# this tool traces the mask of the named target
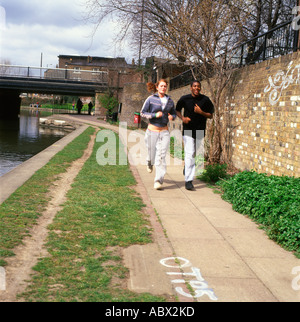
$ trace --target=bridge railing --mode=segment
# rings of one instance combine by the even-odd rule
[[[57,80],[98,83],[103,84],[108,84],[108,72],[95,70],[81,70],[53,68],[35,67],[28,67],[13,65],[8,65],[0,64],[0,77],[13,77],[34,79]]]

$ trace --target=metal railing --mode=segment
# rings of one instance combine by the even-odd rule
[[[280,25],[269,31],[263,34],[253,38],[246,42],[245,42],[233,49],[231,53],[232,57],[226,59],[230,65],[231,63],[232,68],[236,68],[261,62],[270,59],[279,57],[300,50],[299,34],[300,32],[294,25],[294,20],[293,20]],[[202,67],[197,66],[193,68],[193,71],[189,70],[175,77],[170,80],[170,90],[171,90],[188,85],[193,78],[193,75],[198,75],[197,69]],[[221,60],[222,56],[220,56]]]
[[[192,71],[190,70],[188,70],[176,76],[170,80],[170,86],[169,90],[171,90],[171,91],[184,86],[189,85],[194,78],[194,75]],[[198,77],[198,80],[201,81],[200,77]]]
[[[290,21],[280,25],[273,29],[246,42],[241,45],[240,48],[238,57],[235,58],[240,60],[240,66],[243,66],[256,63],[286,55],[296,51],[299,49],[299,45],[298,41],[299,37],[299,31],[293,29],[293,21]]]
[[[34,67],[26,67],[22,66],[8,65],[0,64],[0,77],[6,77],[27,78],[32,79],[55,80],[64,81],[85,82],[89,82],[103,84],[108,84],[108,72],[102,71],[83,70],[67,69],[54,68]]]

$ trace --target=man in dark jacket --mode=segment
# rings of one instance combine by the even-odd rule
[[[193,181],[196,171],[196,166],[195,157],[200,153],[204,154],[204,141],[207,119],[213,118],[214,106],[210,99],[206,96],[201,94],[201,83],[195,80],[191,84],[191,94],[183,96],[180,98],[176,106],[176,112],[178,117],[182,119],[183,123],[183,136],[185,156],[185,166],[184,170],[185,180],[185,186],[187,190],[194,190]],[[184,108],[184,114],[180,113]]]
[[[78,114],[81,114],[81,109],[83,108],[83,104],[80,98],[79,98],[77,102],[77,105],[76,105],[78,112]]]

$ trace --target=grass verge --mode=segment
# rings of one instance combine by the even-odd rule
[[[46,245],[49,256],[41,259],[34,268],[36,272],[30,285],[22,296],[25,301],[60,302],[145,302],[166,301],[161,297],[157,297],[150,294],[138,294],[128,291],[127,284],[128,270],[122,265],[122,247],[127,247],[134,244],[145,244],[151,242],[149,223],[142,212],[143,204],[141,199],[131,187],[135,184],[135,180],[128,166],[99,166],[96,160],[97,151],[103,143],[96,143],[91,158],[87,161],[74,182],[67,196],[68,200],[49,228],[50,231]]]
[[[47,205],[48,199],[47,194],[51,186],[56,179],[58,175],[65,172],[72,162],[81,157],[88,144],[91,135],[95,130],[89,127],[86,131],[72,142],[60,152],[52,158],[50,162],[38,171],[22,186],[13,193],[5,202],[0,205],[0,266],[6,266],[6,258],[14,255],[13,249],[21,243],[23,238],[28,235],[31,228],[35,225],[37,220],[41,215]]]

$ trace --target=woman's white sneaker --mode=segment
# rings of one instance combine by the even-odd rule
[[[159,190],[162,188],[162,184],[160,182],[156,181],[154,184],[154,189]]]
[[[152,173],[153,169],[153,164],[152,166],[150,162],[148,162],[147,169],[148,173]]]

